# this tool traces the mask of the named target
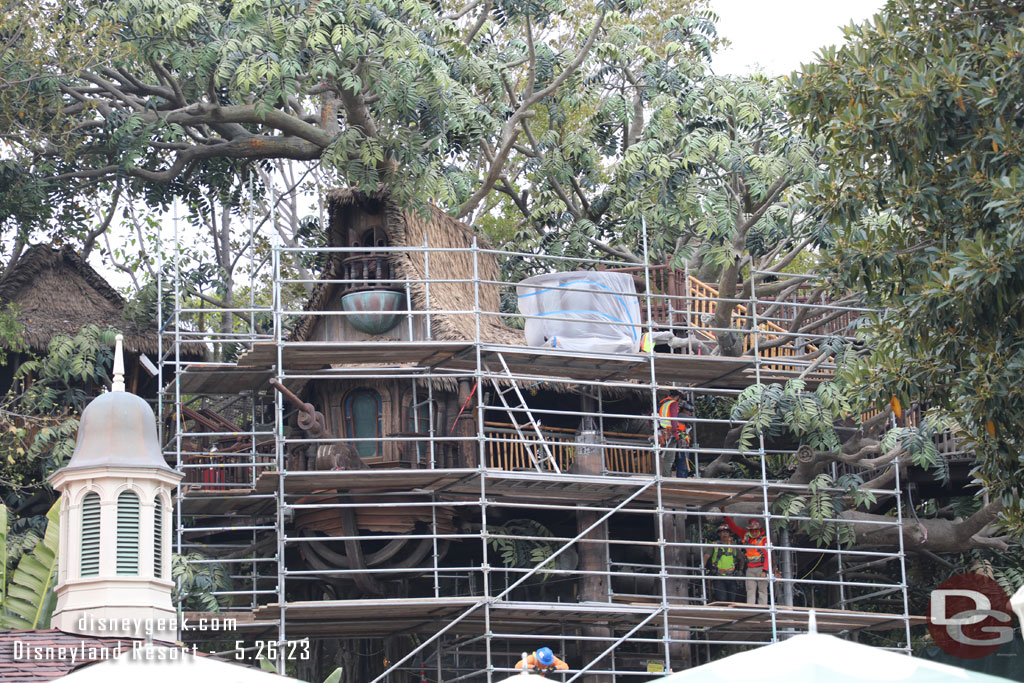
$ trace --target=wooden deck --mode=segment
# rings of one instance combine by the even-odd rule
[[[476,345],[465,342],[398,342],[352,343],[298,342],[283,345],[280,349],[282,369],[289,372],[309,372],[331,366],[381,364],[404,364],[427,370],[446,370],[467,373],[476,372]],[[609,382],[630,382],[649,383],[651,378],[651,357],[645,354],[604,354],[526,347],[480,344],[482,362],[496,364],[497,353],[503,355],[512,373],[524,379]],[[653,354],[654,372],[662,384],[674,383],[680,386],[731,388],[744,388],[757,379],[756,360],[750,356],[737,358],[703,355],[673,354]],[[251,350],[241,356],[238,362],[240,383],[248,370],[253,381],[265,381],[259,373],[276,366],[278,361],[278,346],[272,342],[256,342]],[[761,381],[784,381],[799,374],[797,369],[761,364]],[[200,380],[188,378],[189,374],[208,372],[201,366],[186,368],[183,380],[188,387],[201,386]]]
[[[400,634],[432,634],[461,616],[455,632],[462,634],[481,634],[484,629],[484,599],[475,597],[363,600],[333,600],[287,603],[284,610],[289,637],[382,637]],[[663,610],[660,605],[649,603],[558,603],[495,601],[490,604],[489,624],[492,630],[539,634],[561,632],[565,623],[597,623],[618,630],[627,630]],[[714,603],[703,605],[670,604],[666,608],[669,627],[694,633],[763,634],[771,631],[772,613],[768,607],[734,603]],[[827,609],[814,609],[818,632],[832,633],[903,628],[903,616],[896,614]],[[809,608],[776,606],[775,628],[807,631]],[[271,623],[282,615],[278,603],[256,608],[252,617],[253,623]],[[911,627],[924,624],[925,617],[910,616]],[[650,629],[661,628],[662,620],[657,616],[649,621]]]
[[[655,508],[659,497],[665,507],[706,509],[739,503],[763,504],[766,495],[769,503],[783,493],[807,488],[780,482],[768,482],[763,492],[761,480],[685,478],[666,478],[661,480],[660,491],[651,475],[585,475],[455,468],[451,469],[327,471],[291,472],[285,478],[285,494],[289,496],[305,496],[319,493],[365,495],[393,492],[424,495],[440,501],[465,501],[485,495],[490,500],[513,502],[535,502],[573,506],[581,503],[599,506],[615,505],[643,488],[630,507]],[[184,514],[260,514],[274,508],[281,478],[278,472],[266,471],[260,475],[254,488],[223,491],[196,488],[184,491],[182,505]],[[879,495],[893,492],[875,491]]]

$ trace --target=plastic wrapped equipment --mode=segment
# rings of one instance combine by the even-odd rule
[[[632,277],[627,273],[585,271],[551,273],[528,278],[517,285],[519,311],[526,317],[525,332],[527,343],[532,346],[607,353],[635,353],[639,348],[642,333],[639,302]]]

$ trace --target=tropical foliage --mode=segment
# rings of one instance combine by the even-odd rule
[[[1024,363],[1024,235],[1020,183],[1024,181],[1024,149],[1021,142],[1024,54],[1019,12],[1004,4],[954,0],[892,1],[873,20],[847,30],[847,45],[822,51],[818,61],[794,76],[791,106],[811,134],[825,136],[827,177],[816,187],[815,202],[835,221],[834,248],[827,253],[828,275],[840,286],[860,289],[864,301],[881,312],[871,320],[871,375],[865,375],[860,386],[881,404],[893,397],[906,406],[915,401],[953,418],[979,456],[976,476],[993,494],[1002,495],[1003,514],[1019,526],[1024,520],[1024,500],[1017,495],[1024,483],[1024,404],[1020,379]]]
[[[546,526],[532,519],[523,518],[509,520],[503,524],[488,527],[488,543],[499,555],[504,566],[514,568],[531,568],[543,564],[542,570],[537,575],[543,580],[550,577],[552,573],[543,570],[555,568],[552,563],[547,563],[547,559],[561,547],[561,543],[554,540],[551,532]]]
[[[26,546],[21,548],[16,562],[8,562],[8,511],[5,505],[0,504],[0,576],[0,625],[5,628],[24,629],[48,628],[55,602],[54,590],[57,579],[57,557],[59,542],[59,513],[60,501],[53,504],[46,516],[47,522],[42,536],[31,534],[33,541],[30,549]],[[23,545],[27,539],[20,539]]]
[[[231,586],[230,578],[224,565],[210,560],[199,552],[191,552],[183,555],[174,554],[172,558],[172,577],[175,581],[174,602],[185,610],[209,612],[219,612],[226,599],[222,596],[216,596],[214,592],[230,590]]]

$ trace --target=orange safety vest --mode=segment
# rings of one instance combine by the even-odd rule
[[[667,397],[660,402],[658,410],[660,419],[659,422],[659,427],[661,431],[669,434],[673,433],[684,441],[686,445],[689,445],[688,427],[684,422],[672,419],[679,416],[678,399],[671,397]]]
[[[764,549],[767,544],[767,535],[763,533],[757,536],[747,533],[744,537],[742,543],[749,546],[759,546],[757,547],[749,547],[745,549],[745,554],[748,567],[761,567],[765,565]]]

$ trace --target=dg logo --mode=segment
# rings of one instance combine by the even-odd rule
[[[999,647],[1013,639],[1013,617],[1008,596],[1000,585],[986,576],[971,573],[956,575],[940,584],[931,594],[928,617],[928,629],[936,643],[945,653],[964,659],[977,659],[994,653]]]

